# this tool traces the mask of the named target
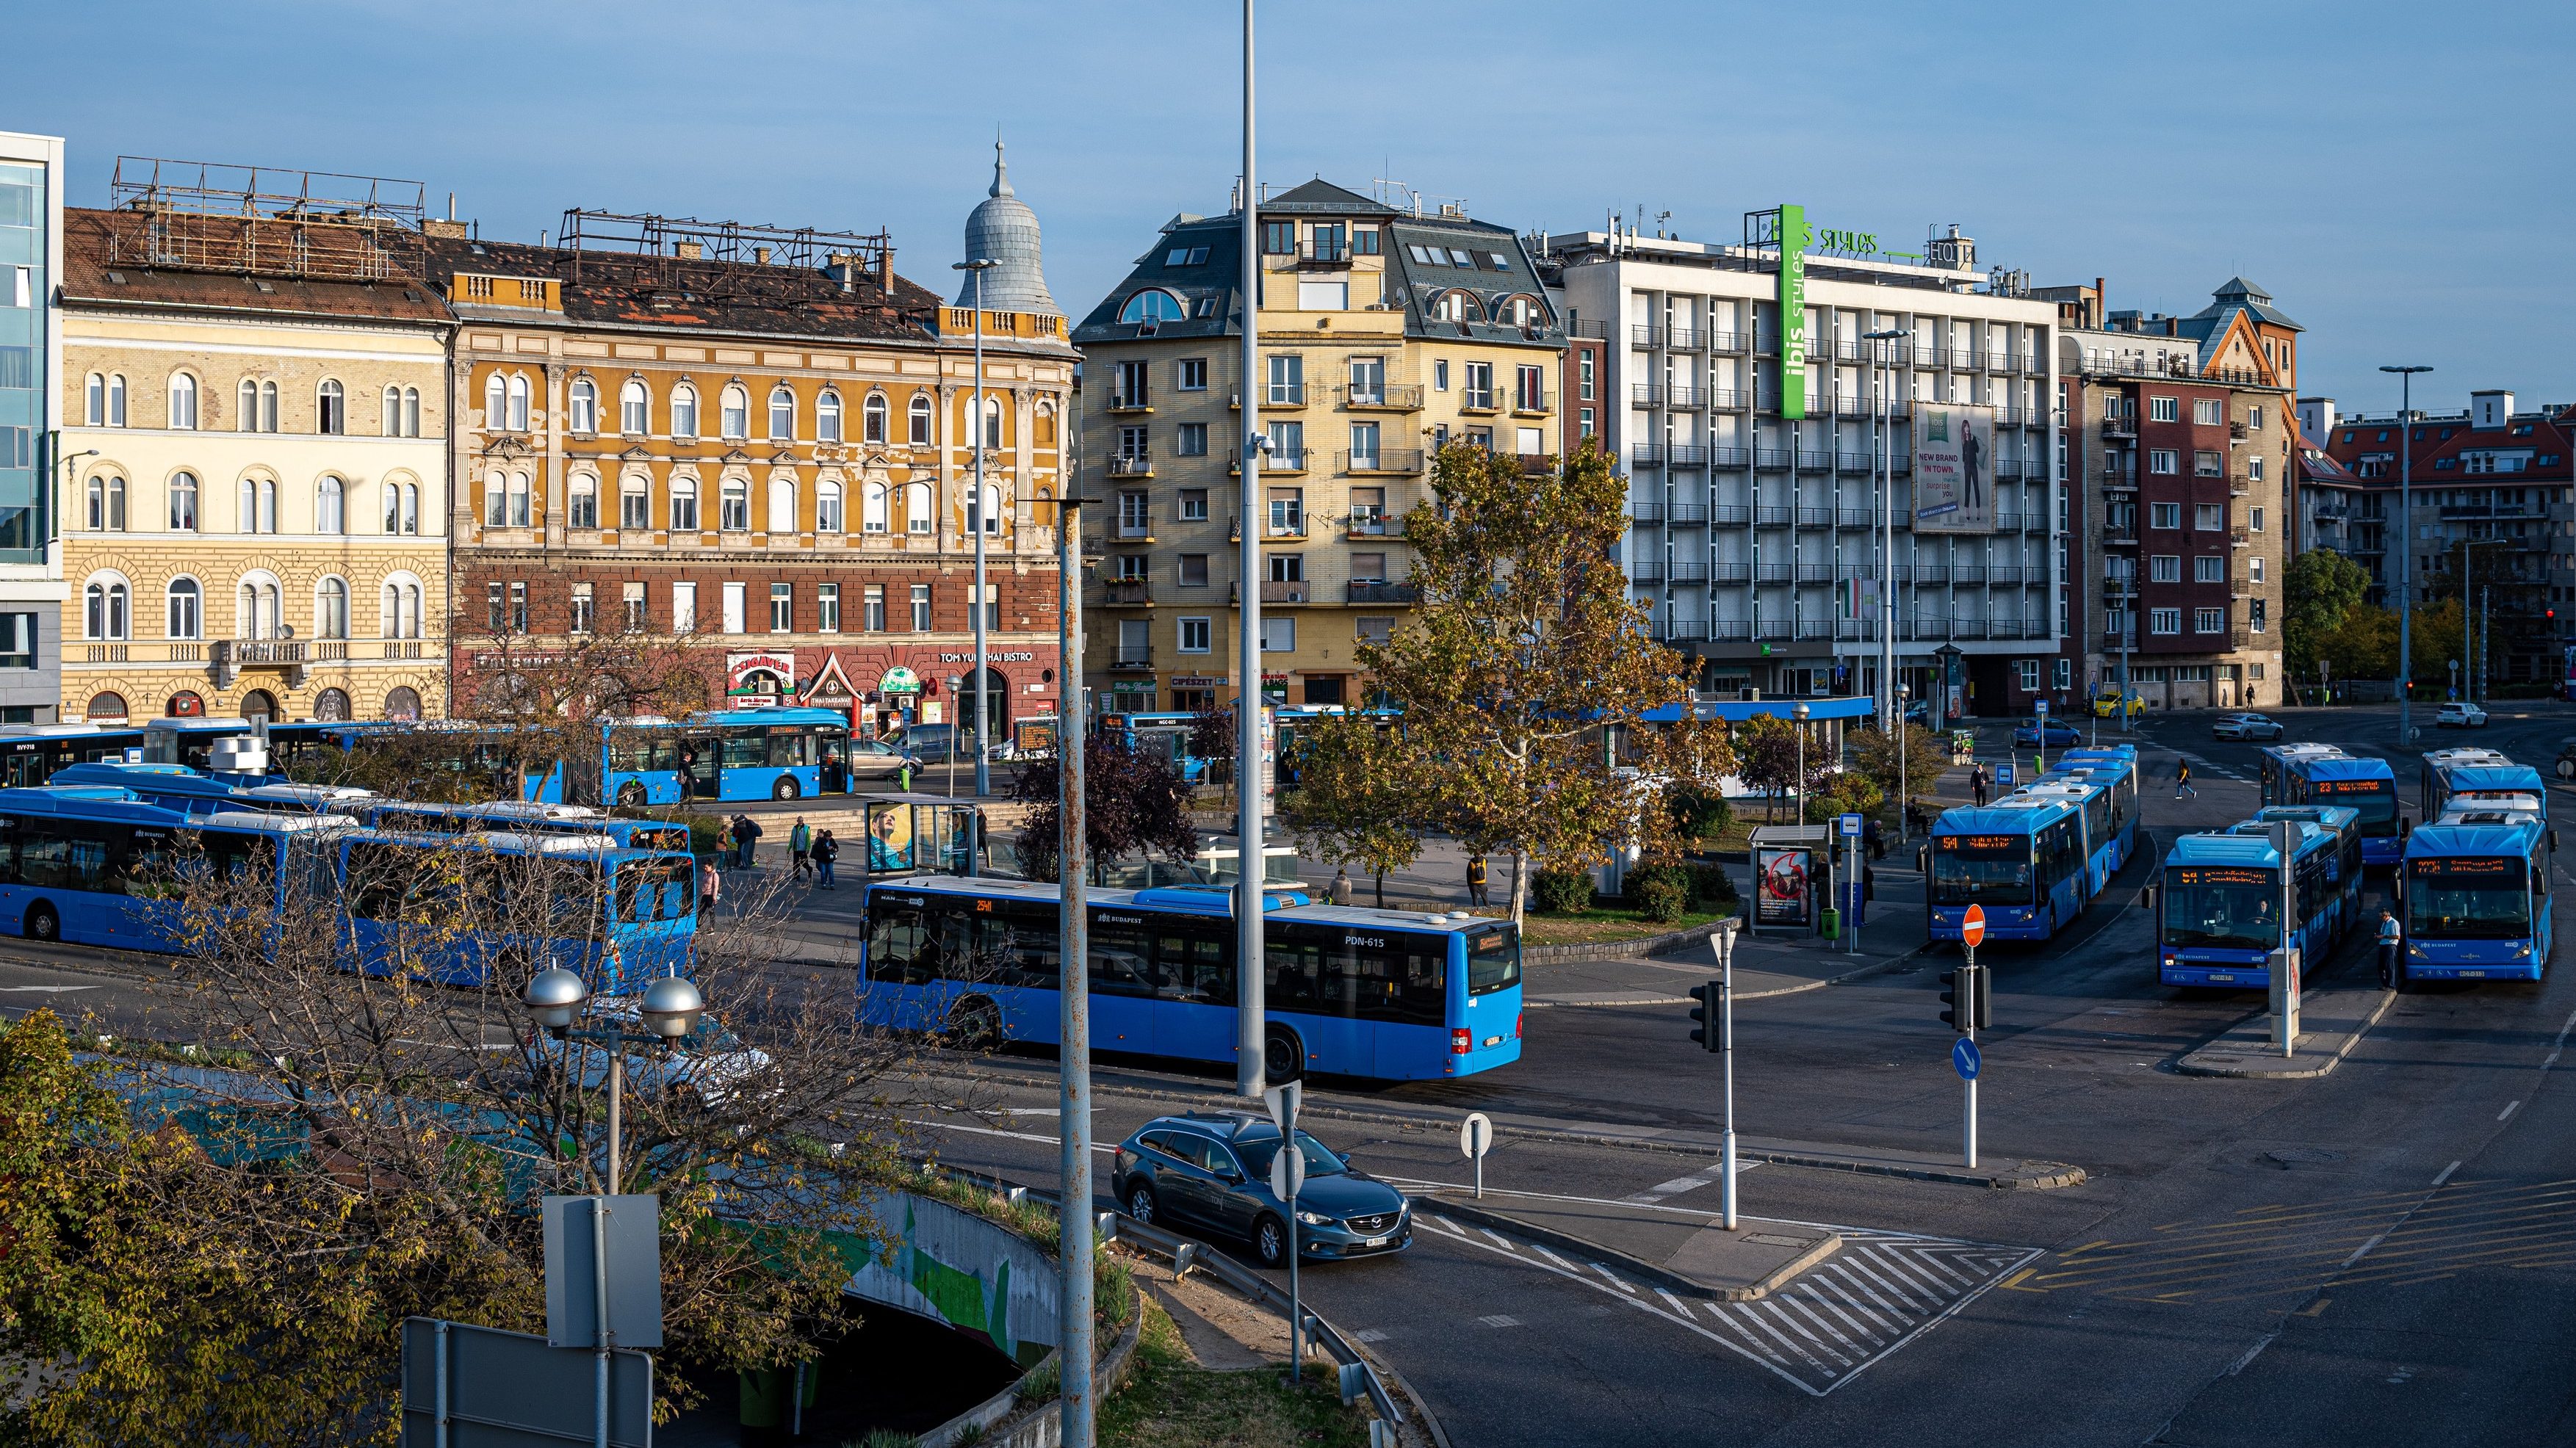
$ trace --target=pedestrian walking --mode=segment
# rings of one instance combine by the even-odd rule
[[[831,830],[825,829],[812,841],[811,854],[817,874],[817,887],[827,890],[835,888],[834,864],[837,858],[838,845]]]
[[[2198,790],[2191,784],[2191,763],[2187,758],[2178,762],[2176,777],[2177,781],[2175,799],[2178,800],[2187,795],[2197,798]]]
[[[737,867],[748,869],[756,864],[756,843],[763,833],[762,828],[745,814],[737,814],[734,821],[734,831],[737,850]]]
[[[802,815],[796,818],[790,834],[791,878],[803,879],[810,871],[810,854],[813,838],[812,832]]]
[[[1347,906],[1353,902],[1353,886],[1345,868],[1337,869],[1336,875],[1330,886],[1329,898],[1332,905]]]
[[[1871,859],[1884,859],[1886,852],[1883,835],[1878,819],[1874,814],[1864,817],[1862,837],[1866,852]]]
[[[2391,911],[2383,908],[2378,929],[2380,987],[2384,990],[2395,990],[2399,982],[2400,954],[2402,942],[2402,927]]]
[[[1986,767],[1979,763],[1972,771],[1971,782],[1973,800],[1976,806],[1983,807],[1987,804],[1989,789],[1989,779]]]
[[[1466,869],[1467,882],[1471,904],[1477,906],[1488,906],[1490,902],[1487,895],[1488,871],[1485,857],[1480,853],[1470,855]]]
[[[698,910],[702,915],[713,915],[719,910],[721,898],[721,876],[714,861],[712,858],[700,862],[699,883]]]

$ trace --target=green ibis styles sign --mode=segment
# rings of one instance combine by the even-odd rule
[[[1777,284],[1777,302],[1780,320],[1780,361],[1779,412],[1784,420],[1804,420],[1807,371],[1807,329],[1804,254],[1812,239],[1802,205],[1783,204],[1779,209],[1777,226],[1779,265]]]

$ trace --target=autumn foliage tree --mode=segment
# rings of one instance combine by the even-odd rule
[[[1107,862],[1138,854],[1157,854],[1172,861],[1190,860],[1198,850],[1197,834],[1189,819],[1188,787],[1173,762],[1109,735],[1093,733],[1084,745],[1085,845],[1095,872]],[[1033,806],[1020,835],[1016,851],[1023,872],[1031,879],[1053,881],[1061,878],[1062,784],[1060,756],[1052,750],[1024,763],[1014,781],[1011,798]]]
[[[1407,770],[1407,745],[1394,725],[1365,715],[1328,715],[1303,727],[1296,787],[1285,795],[1280,804],[1302,855],[1373,876],[1377,904],[1383,908],[1385,875],[1411,865],[1420,856],[1422,832],[1432,819]]]

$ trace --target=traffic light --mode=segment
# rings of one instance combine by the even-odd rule
[[[1946,1008],[1941,1012],[1940,1019],[1962,1033],[1990,1025],[1990,989],[1986,967],[1964,966],[1957,971],[1944,973],[1938,979],[1946,987],[1939,999]]]
[[[1709,1052],[1716,1053],[1722,1050],[1721,1009],[1722,984],[1715,979],[1689,989],[1689,995],[1700,1003],[1691,1009],[1690,1018],[1694,1023],[1690,1038]]]

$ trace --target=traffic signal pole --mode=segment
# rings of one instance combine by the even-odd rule
[[[1974,962],[1974,946],[1968,946],[1964,951],[1965,961],[1961,974],[1960,1024],[1967,1041],[1973,1046],[1977,1021],[1975,1005],[1978,994],[1978,969]],[[1965,1079],[1964,1156],[1966,1167],[1973,1169],[1978,1165],[1977,1081],[1974,1074]]]
[[[1736,919],[1728,917],[1714,934],[1720,965],[1721,1023],[1721,1048],[1723,1079],[1724,1125],[1722,1143],[1722,1227],[1730,1231],[1737,1229],[1737,1183],[1738,1175],[1732,1064],[1732,1028],[1731,955],[1736,932]]]

